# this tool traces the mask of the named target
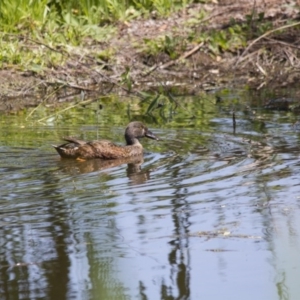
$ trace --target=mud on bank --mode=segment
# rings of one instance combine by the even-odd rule
[[[168,91],[192,94],[196,94],[204,90],[226,87],[247,87],[255,89],[289,87],[298,83],[300,76],[299,72],[300,60],[299,32],[300,28],[298,3],[291,1],[268,0],[264,1],[234,1],[222,0],[204,4],[194,4],[164,19],[158,18],[155,11],[149,19],[134,20],[130,22],[117,24],[117,32],[107,43],[90,41],[69,52],[64,51],[58,46],[52,48],[30,39],[26,40],[29,52],[34,48],[47,48],[60,53],[64,58],[64,64],[48,66],[38,71],[20,69],[17,65],[2,64],[0,72],[0,111],[16,111],[25,107],[36,106],[41,103],[54,105],[73,100],[84,92],[85,98],[113,94],[142,97],[140,92],[145,91],[155,92]],[[246,42],[239,40],[238,28],[248,31]],[[226,35],[219,34],[225,30],[232,34],[227,42]],[[100,51],[108,54],[99,56]]]

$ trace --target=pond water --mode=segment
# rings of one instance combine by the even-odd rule
[[[0,190],[0,240],[1,248],[0,299],[237,299],[300,299],[300,287],[298,280],[300,273],[300,186],[299,133],[296,114],[284,111],[268,111],[261,108],[264,96],[236,92],[226,96],[216,104],[214,96],[189,98],[181,97],[148,112],[149,104],[135,101],[100,101],[89,106],[73,108],[53,114],[43,108],[20,112],[15,115],[1,114],[0,151]],[[142,140],[145,149],[144,162],[104,162],[100,160],[82,161],[61,160],[50,144],[59,144],[62,136],[74,136],[84,139],[110,139],[122,145],[125,126],[132,120],[142,120],[161,140]],[[237,124],[234,130],[232,115],[234,109]]]

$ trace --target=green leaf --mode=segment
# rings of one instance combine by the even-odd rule
[[[151,102],[147,110],[146,114],[150,114],[157,106],[159,97],[161,96],[158,94],[155,99]]]

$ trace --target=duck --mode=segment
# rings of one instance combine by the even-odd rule
[[[128,158],[141,155],[143,154],[143,147],[139,140],[144,137],[146,137],[155,140],[159,140],[159,138],[155,135],[141,122],[137,121],[133,121],[128,124],[125,131],[126,146],[119,146],[108,140],[100,140],[86,141],[82,140],[72,137],[63,137],[63,140],[68,142],[58,146],[52,145],[61,157],[62,158],[68,158],[80,160],[94,159],[96,158],[109,160],[113,159]]]

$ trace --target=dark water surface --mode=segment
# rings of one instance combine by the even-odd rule
[[[299,129],[293,125],[298,116],[289,112],[267,111],[259,108],[255,96],[239,96],[239,106],[232,99],[216,104],[208,99],[178,99],[180,108],[168,107],[163,111],[154,111],[152,116],[143,116],[148,107],[136,103],[106,104],[100,112],[87,107],[47,118],[38,110],[28,118],[28,114],[1,116],[0,149],[0,183],[1,189],[0,208],[0,299],[231,299],[300,299],[300,190]],[[146,151],[143,162],[104,162],[97,160],[82,162],[61,160],[50,145],[60,143],[60,136],[71,135],[86,139],[106,138],[122,144],[125,125],[132,119],[145,120],[149,128],[160,137],[162,141],[142,140]],[[232,107],[236,109],[236,133],[232,132]]]

